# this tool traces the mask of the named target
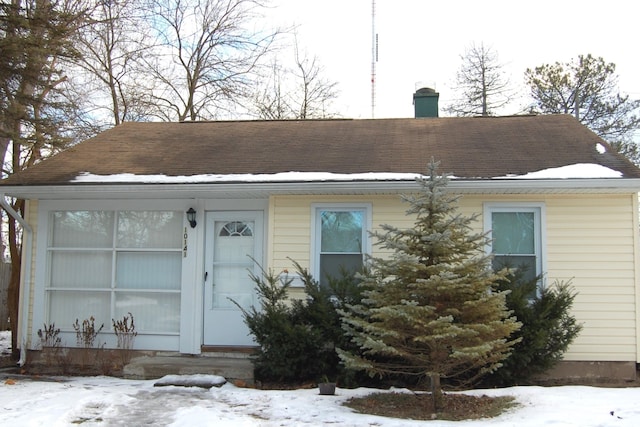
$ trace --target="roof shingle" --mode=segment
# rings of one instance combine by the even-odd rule
[[[3,185],[46,185],[65,184],[83,172],[99,175],[119,174],[185,176],[208,174],[266,174],[295,171],[300,172],[327,172],[343,174],[374,172],[424,173],[431,157],[441,162],[441,170],[463,179],[483,179],[516,175],[580,163],[598,164],[621,172],[624,178],[640,178],[640,170],[622,156],[609,149],[602,155],[595,146],[606,143],[569,115],[541,115],[479,118],[444,118],[349,120],[261,121],[162,123],[126,123],[104,132],[3,181]]]

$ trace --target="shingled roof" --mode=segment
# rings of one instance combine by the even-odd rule
[[[54,185],[67,184],[82,173],[101,175],[121,174],[183,176],[210,174],[272,174],[286,172],[327,172],[339,174],[353,174],[371,172],[409,173],[424,173],[431,157],[441,162],[441,171],[452,173],[456,178],[478,180],[517,175],[575,164],[597,164],[620,172],[623,178],[640,178],[640,170],[623,157],[609,149],[605,142],[569,115],[542,115],[480,118],[430,118],[351,120],[251,121],[165,123],[126,123],[98,135],[3,181],[0,185]]]

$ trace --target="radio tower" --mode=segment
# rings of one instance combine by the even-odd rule
[[[375,86],[376,84],[376,65],[378,58],[378,36],[375,30],[375,0],[372,0],[372,53],[371,76],[371,114],[372,118],[375,118],[376,92]]]

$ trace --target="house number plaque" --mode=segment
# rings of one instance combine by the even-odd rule
[[[185,226],[184,230],[183,241],[183,257],[186,258],[187,256],[188,238],[187,228]]]

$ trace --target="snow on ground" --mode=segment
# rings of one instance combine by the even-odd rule
[[[361,388],[352,390],[338,388],[335,396],[321,396],[316,389],[281,391],[267,391],[236,387],[230,384],[208,390],[196,387],[189,388],[172,386],[154,387],[155,380],[129,380],[107,377],[63,377],[52,379],[36,379],[6,374],[0,376],[0,426],[25,426],[138,426],[145,425],[182,427],[205,426],[322,426],[327,425],[397,427],[403,426],[454,427],[523,427],[558,426],[565,427],[640,426],[640,388],[602,388],[579,386],[553,387],[518,387],[502,389],[469,391],[468,394],[499,396],[510,395],[515,397],[519,405],[496,419],[458,422],[401,420],[356,413],[340,404],[351,397],[373,393],[372,389]],[[0,334],[0,343],[4,342],[5,332]]]
[[[11,351],[10,352],[11,346],[11,336],[10,331],[0,331],[0,356],[6,356],[10,355]]]
[[[640,388],[611,389],[587,387],[521,387],[493,390],[476,390],[468,393],[497,396],[508,395],[515,396],[520,406],[495,419],[459,422],[433,421],[410,421],[355,413],[340,404],[350,397],[366,395],[374,390],[361,388],[353,390],[337,389],[337,396],[322,396],[314,389],[283,391],[266,391],[235,387],[229,384],[208,390],[196,387],[188,388],[171,386],[153,387],[154,381],[125,380],[107,377],[85,377],[61,378],[56,381],[35,380],[19,377],[9,378],[0,383],[0,425],[25,426],[139,426],[144,425],[167,426],[321,426],[329,424],[343,426],[416,426],[425,425],[430,427],[451,426],[516,426],[520,427],[559,426],[640,426]]]

